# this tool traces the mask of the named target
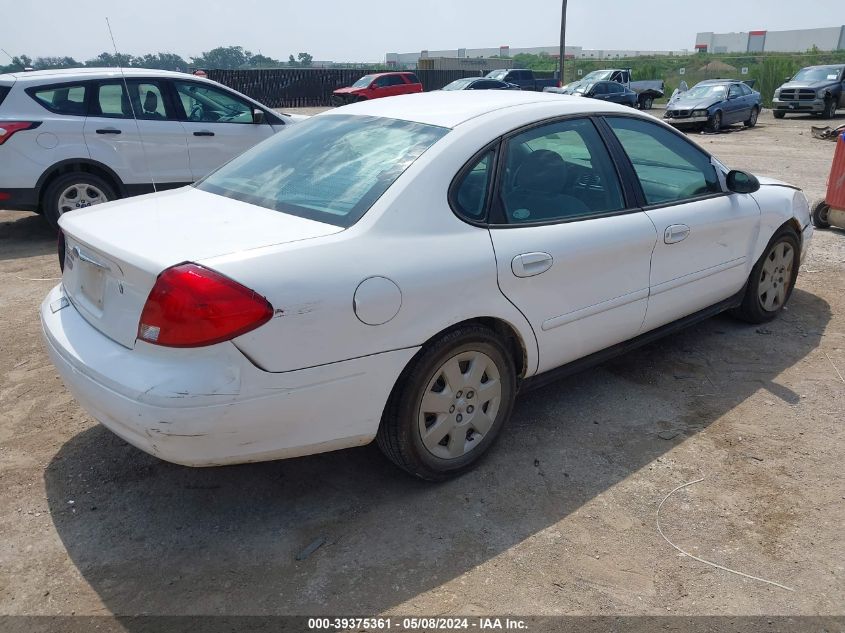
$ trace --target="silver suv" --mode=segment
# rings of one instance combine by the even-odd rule
[[[142,193],[185,185],[201,178],[220,165],[302,117],[280,114],[249,98],[212,81],[187,74],[143,69],[88,68],[0,74],[0,209],[40,210],[54,226],[62,212]]]

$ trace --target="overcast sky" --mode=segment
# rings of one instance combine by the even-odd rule
[[[150,0],[127,2],[120,0],[45,0],[28,2],[1,0],[8,18],[0,36],[0,46],[13,55],[48,56],[68,55],[83,61],[111,48],[104,17],[109,16],[120,52],[136,55],[151,52],[175,52],[187,58],[219,45],[240,45],[280,60],[292,53],[310,52],[316,60],[381,62],[386,52],[411,52],[426,49],[550,46],[558,42],[560,6],[559,0],[414,0],[205,0],[199,3],[176,0]],[[804,0],[790,2],[774,0],[743,0],[734,2],[647,0],[569,0],[567,44],[588,48],[617,49],[693,49],[697,31],[729,32],[759,29],[776,30],[837,26],[845,22],[844,0]]]

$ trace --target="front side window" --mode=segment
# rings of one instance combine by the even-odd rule
[[[449,131],[445,128],[385,118],[344,115],[315,116],[256,146],[211,174],[196,185],[199,189],[281,212],[344,227],[353,225],[416,159]]]
[[[741,96],[742,96],[742,92],[739,86],[735,84],[730,86],[729,97],[733,98],[737,98]]]
[[[67,84],[41,89],[36,89],[28,92],[35,100],[50,111],[60,114],[84,116],[86,112],[86,97],[87,85],[79,85]]]
[[[504,153],[504,171],[500,185],[500,197],[506,222],[515,224],[567,220],[620,211],[625,205],[618,177],[611,158],[593,123],[587,119],[574,119],[538,126],[508,139]]]
[[[648,205],[664,204],[719,193],[721,189],[715,168],[706,154],[682,137],[656,123],[628,117],[606,117],[607,121],[619,140],[630,160],[638,178]]]
[[[173,81],[174,85],[188,121],[197,122],[230,123],[253,124],[253,108],[250,104],[229,93],[211,86],[190,82]]]

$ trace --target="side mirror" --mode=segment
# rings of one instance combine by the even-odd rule
[[[785,82],[789,82],[791,81],[791,77],[789,76],[788,76],[785,78]]]
[[[731,170],[726,177],[726,182],[728,189],[732,192],[746,194],[754,193],[760,189],[760,184],[758,179],[752,174],[738,170]]]
[[[260,109],[256,108],[253,111],[252,119],[254,124],[261,124],[265,123],[266,119],[264,111]]]

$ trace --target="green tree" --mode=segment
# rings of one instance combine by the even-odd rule
[[[72,68],[84,65],[71,57],[37,57],[31,66],[37,70],[42,70],[64,68]]]
[[[293,54],[292,53],[289,57],[288,62],[288,66],[294,67],[298,66],[298,64]]]
[[[177,71],[186,71],[189,63],[177,54],[159,52],[155,54],[147,54],[133,58],[132,62],[133,66],[143,68]]]
[[[248,62],[249,66],[255,68],[272,68],[277,67],[281,64],[279,61],[267,56],[260,54],[256,54],[251,57]]]
[[[300,52],[297,56],[300,66],[305,67],[311,67],[313,60],[313,56],[306,52]]]
[[[251,52],[246,50],[240,46],[230,46],[226,47],[218,47],[203,53],[198,57],[192,57],[192,64],[195,66],[208,69],[235,69],[247,65],[253,56]]]
[[[132,65],[133,61],[133,56],[126,54],[115,54],[104,52],[96,57],[85,62],[85,66],[92,67],[128,67]]]

